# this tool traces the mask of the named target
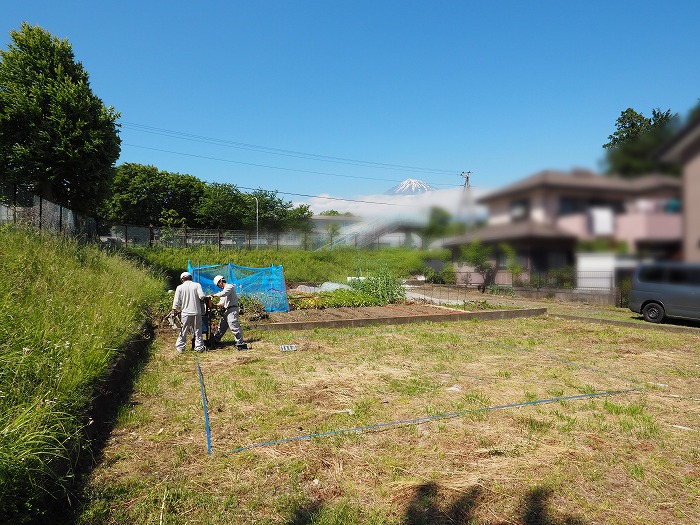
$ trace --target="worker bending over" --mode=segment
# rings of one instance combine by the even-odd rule
[[[247,347],[243,337],[239,319],[239,310],[238,299],[234,285],[227,283],[222,275],[218,275],[214,277],[214,285],[223,290],[211,296],[220,298],[218,306],[222,307],[224,310],[217,332],[212,337],[214,343],[218,345],[226,331],[229,327],[235,338],[238,349],[246,349]]]

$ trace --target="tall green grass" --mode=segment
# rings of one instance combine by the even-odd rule
[[[439,259],[447,262],[450,256],[447,250],[428,251],[403,248],[395,248],[378,250],[361,250],[350,248],[316,251],[292,250],[229,250],[219,251],[214,247],[203,247],[182,249],[135,247],[128,249],[128,253],[135,255],[149,264],[175,277],[186,268],[188,259],[194,265],[210,265],[231,263],[242,266],[253,267],[265,267],[273,265],[283,265],[285,278],[289,282],[311,282],[320,283],[328,281],[344,282],[348,276],[362,276],[384,270],[400,278],[408,277],[413,274],[428,272],[426,261],[430,259]]]
[[[44,509],[43,504],[70,491],[77,455],[87,444],[85,414],[98,381],[105,377],[128,340],[138,333],[148,315],[148,306],[162,294],[164,285],[161,279],[117,256],[107,256],[94,246],[83,245],[70,238],[39,233],[3,225],[0,229],[0,267],[3,271],[0,281],[0,523],[37,521]]]

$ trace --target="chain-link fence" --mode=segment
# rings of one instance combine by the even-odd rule
[[[100,242],[107,247],[144,246],[160,246],[176,248],[199,246],[211,246],[221,250],[252,249],[260,248],[316,250],[341,245],[359,248],[364,247],[376,248],[405,245],[407,236],[375,227],[360,230],[350,235],[342,236],[342,242],[337,242],[327,231],[299,232],[294,231],[273,232],[262,229],[257,231],[210,229],[177,228],[109,223],[82,215],[64,206],[59,205],[14,185],[0,181],[0,223],[28,224],[38,229],[49,229],[82,237],[88,240]]]
[[[40,230],[52,230],[63,232],[90,240],[97,240],[97,222],[94,218],[86,216],[68,208],[35,195],[28,191],[11,184],[0,182],[0,222],[29,225]]]
[[[162,246],[176,248],[199,246],[213,246],[220,250],[267,248],[277,249],[290,248],[311,250],[320,248],[327,244],[328,237],[327,233],[249,231],[239,230],[176,228],[108,223],[86,216],[34,194],[13,184],[0,181],[0,223],[8,223],[29,225],[39,230],[50,230],[67,233],[114,248],[129,246]]]

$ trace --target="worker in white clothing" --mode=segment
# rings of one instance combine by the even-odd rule
[[[225,278],[221,275],[216,275],[213,280],[214,284],[222,291],[211,295],[220,298],[218,305],[223,309],[223,314],[217,331],[212,337],[214,344],[219,344],[227,329],[230,329],[236,341],[237,349],[242,350],[248,348],[243,338],[239,317],[239,309],[237,293],[234,285],[226,282]]]
[[[202,334],[202,306],[201,302],[206,296],[200,284],[193,281],[192,275],[188,272],[183,272],[180,276],[181,284],[176,288],[172,308],[174,314],[180,313],[182,325],[180,332],[176,341],[176,348],[179,353],[184,352],[186,344],[187,335],[190,330],[194,332],[194,345],[195,351],[200,352],[205,349]]]

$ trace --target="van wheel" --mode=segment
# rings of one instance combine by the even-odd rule
[[[651,302],[644,306],[642,313],[646,321],[654,323],[658,323],[662,322],[665,317],[665,311],[663,307],[659,304],[655,302]]]

